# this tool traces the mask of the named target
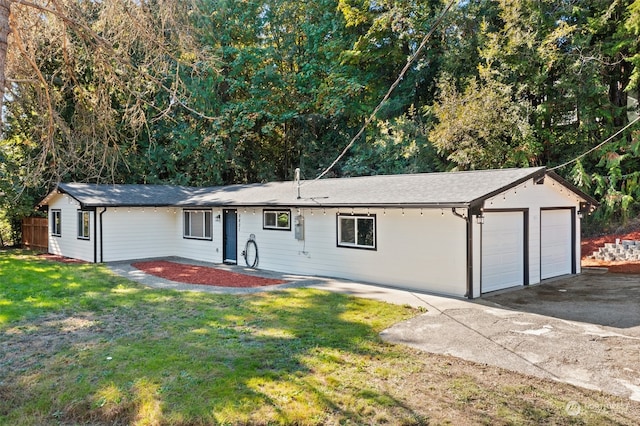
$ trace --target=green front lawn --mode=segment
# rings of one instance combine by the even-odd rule
[[[0,425],[76,424],[265,424],[388,423],[393,424],[458,423],[554,423],[613,422],[633,424],[635,403],[560,384],[529,378],[500,370],[383,343],[377,334],[390,325],[419,313],[408,308],[310,289],[299,289],[242,296],[153,290],[116,276],[100,265],[73,265],[52,263],[22,252],[0,252]],[[567,412],[566,404],[576,400],[584,407],[608,407],[604,409],[584,409],[576,417]]]

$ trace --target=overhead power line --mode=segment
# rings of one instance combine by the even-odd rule
[[[600,148],[609,142],[639,121],[640,121],[640,116],[639,116],[624,127],[606,139],[602,142],[571,160],[566,162],[562,164],[548,170],[553,171],[578,161],[579,160],[589,154]]]
[[[435,22],[431,29],[425,36],[415,53],[410,57],[393,84],[392,84],[384,97],[365,121],[358,133],[353,137],[349,143],[333,162],[320,174],[313,181],[321,179],[324,176],[338,163],[362,135],[366,129],[373,120],[383,105],[390,97],[392,93],[401,82],[411,66],[422,52],[436,28],[440,25],[446,15],[453,5],[458,0],[451,0],[447,6]]]

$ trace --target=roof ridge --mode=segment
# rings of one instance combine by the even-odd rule
[[[533,172],[537,170],[546,169],[546,166],[532,166],[528,167],[513,167],[497,169],[489,169],[467,170],[451,171],[429,172],[402,173],[392,174],[385,174],[367,175],[357,176],[335,177],[326,178],[318,180],[319,181],[346,179],[362,179],[367,178],[394,177],[407,177],[414,176],[435,175],[470,174],[490,172],[494,173],[498,172],[517,171],[525,171],[529,170]],[[317,181],[314,179],[309,179],[303,180],[300,182],[312,182]],[[289,181],[275,181],[270,183],[285,182],[291,182]]]

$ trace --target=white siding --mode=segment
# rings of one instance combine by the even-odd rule
[[[178,240],[177,236],[180,231],[180,223],[181,209],[167,208],[110,208],[102,215],[103,225],[103,261],[108,262],[135,259],[172,256],[177,254]],[[97,214],[100,215],[100,208]]]
[[[49,253],[60,255],[67,257],[74,258],[90,262],[94,262],[94,212],[90,213],[90,239],[78,239],[78,212],[80,208],[79,204],[74,200],[66,195],[61,194],[54,197],[49,204],[49,214],[48,219],[49,225]],[[53,236],[51,226],[51,218],[53,210],[60,210],[61,214],[61,236]]]
[[[352,209],[301,209],[300,214],[304,216],[304,241],[295,240],[293,226],[291,231],[273,230],[264,230],[262,226],[262,209],[240,209],[238,213],[238,252],[242,253],[250,234],[254,234],[259,251],[259,268],[292,273],[337,277],[460,296],[466,293],[466,225],[464,220],[453,215],[451,211],[408,209],[385,209],[353,210],[355,214],[376,215],[377,250],[337,247],[337,216],[338,212],[350,214]],[[292,226],[298,211],[293,208],[291,214]],[[244,265],[244,259],[239,258],[239,264]]]
[[[175,235],[175,251],[174,255],[177,256],[205,262],[222,263],[222,227],[221,210],[215,208],[211,210],[212,214],[212,240],[187,239],[183,238],[184,216],[181,209],[179,211],[177,221],[177,227]]]
[[[472,248],[473,268],[472,272],[473,278],[472,293],[469,298],[479,297],[481,293],[480,287],[481,277],[481,270],[480,266],[481,258],[481,225],[477,224],[477,220],[474,216],[472,219]]]
[[[78,216],[79,204],[67,195],[58,195],[49,203],[49,227],[50,229],[52,210],[61,210],[62,232],[60,237],[52,236],[49,229],[49,251],[51,253],[93,262],[95,249],[95,260],[107,262],[158,257],[175,256],[216,263],[221,262],[221,248],[222,234],[221,221],[215,220],[219,210],[213,209],[213,240],[183,239],[183,221],[182,208],[107,208],[103,214],[103,208],[98,208],[96,212],[91,212],[90,231],[90,240],[77,239]],[[100,242],[100,218],[102,218],[102,246]]]

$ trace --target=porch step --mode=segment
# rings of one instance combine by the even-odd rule
[[[599,260],[610,261],[640,261],[640,241],[632,240],[622,240],[616,239],[616,243],[605,243],[603,247],[599,248],[597,252],[593,252],[592,258]]]

